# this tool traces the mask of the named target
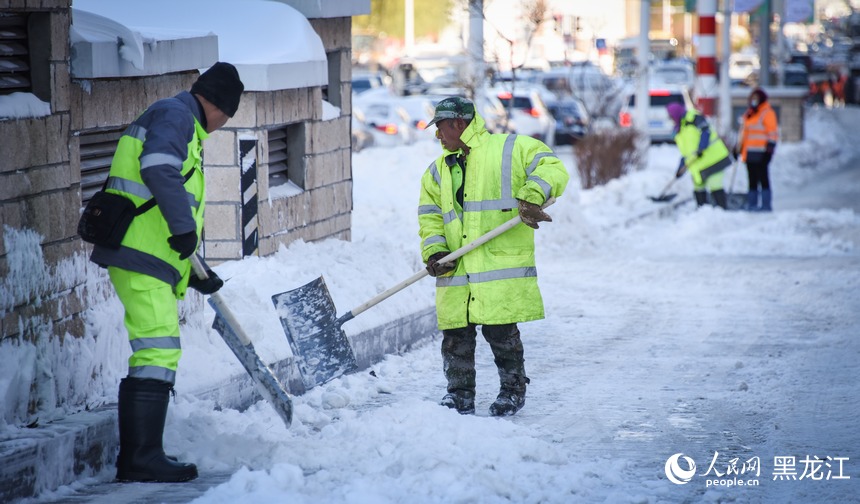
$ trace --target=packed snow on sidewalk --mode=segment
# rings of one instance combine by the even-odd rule
[[[684,436],[702,413],[694,404],[728,400],[728,394],[748,394],[732,404],[792,411],[796,398],[751,389],[758,383],[778,384],[780,363],[749,357],[756,363],[684,358],[717,349],[695,330],[728,316],[760,330],[749,339],[760,342],[783,337],[766,331],[801,307],[779,303],[780,292],[771,292],[770,313],[745,312],[745,306],[759,306],[760,285],[793,286],[800,271],[817,261],[854,267],[820,277],[830,283],[811,292],[838,291],[843,298],[803,300],[827,317],[838,312],[857,327],[860,284],[855,245],[860,219],[853,209],[781,208],[781,201],[860,154],[851,126],[860,120],[859,110],[809,110],[805,141],[779,147],[772,165],[775,212],[769,215],[682,206],[668,219],[652,214],[659,205],[650,201],[673,175],[678,159],[674,146],[652,146],[647,168],[590,191],[579,191],[571,148],[557,149],[573,177],[566,193],[550,210],[555,222],[542,224],[538,234],[538,271],[547,309],[547,320],[521,325],[531,386],[525,408],[516,416],[497,420],[486,413],[498,387],[491,355],[481,340],[478,352],[478,414],[464,417],[437,405],[445,390],[437,339],[398,356],[295,397],[294,425],[287,430],[270,406],[261,400],[246,411],[215,410],[212,404],[182,392],[210,387],[243,370],[211,328],[212,312],[188,316],[183,327],[183,355],[164,439],[168,452],[197,465],[201,473],[228,473],[233,475],[194,501],[205,503],[260,502],[661,502],[677,500],[768,500],[771,493],[743,493],[741,488],[705,488],[704,477],[685,486],[669,483],[667,458],[699,442],[710,453],[722,450],[714,469],[726,479],[726,449],[740,450],[749,440],[732,441],[700,424],[696,435]],[[439,152],[437,143],[425,142],[390,150],[370,149],[354,155],[354,205],[352,242],[295,243],[270,257],[222,264],[215,271],[228,281],[222,293],[266,362],[284,358],[290,351],[269,297],[324,276],[340,315],[421,269],[416,211],[420,175]],[[849,457],[842,480],[772,482],[773,457],[761,451],[762,483],[786,483],[778,493],[857,497],[860,456],[855,443],[812,455]],[[428,277],[344,325],[352,335],[433,305],[433,282]],[[836,349],[834,367],[856,367],[859,346],[838,326],[825,346]],[[113,301],[92,314],[96,325],[122,334],[121,307]],[[834,432],[817,434],[819,439],[858,440],[855,420],[827,424]],[[841,388],[816,388],[820,408],[852,408],[856,417],[858,403],[829,404]],[[782,418],[778,423],[793,434],[814,430],[813,418]],[[799,477],[801,448],[768,445],[771,434],[761,434],[757,447],[796,456]],[[700,376],[719,383],[718,395],[695,387]],[[681,199],[692,195],[687,176],[674,186]],[[705,474],[711,459],[698,455],[696,474]],[[736,191],[746,190],[743,165],[734,180]],[[725,302],[713,302],[713,289],[728,289]],[[639,354],[614,353],[613,346],[627,344]],[[664,412],[654,406],[663,398],[677,402]],[[688,467],[682,458],[673,468],[676,476]],[[796,339],[803,330],[794,325],[787,337]],[[672,398],[680,390],[691,396],[690,401]],[[54,494],[73,493],[78,484]]]

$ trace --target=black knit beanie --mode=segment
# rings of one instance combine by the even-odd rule
[[[217,62],[200,76],[191,88],[191,94],[199,94],[214,105],[228,116],[233,117],[238,108],[242,92],[244,91],[244,86],[239,77],[238,71],[231,63]]]

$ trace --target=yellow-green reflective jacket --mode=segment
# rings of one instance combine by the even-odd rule
[[[118,250],[95,246],[90,260],[102,266],[113,266],[155,277],[173,286],[178,299],[184,297],[190,272],[190,261],[179,259],[179,253],[170,248],[167,240],[170,236],[195,231],[200,237],[203,223],[205,184],[202,169],[202,141],[209,136],[201,124],[202,111],[194,97],[186,91],[174,97],[157,101],[138,117],[123,133],[113,159],[107,183],[107,191],[125,196],[139,207],[154,196],[158,205],[134,218]],[[193,170],[189,179],[184,179]]]
[[[516,216],[518,211],[517,198],[541,205],[550,197],[561,196],[570,178],[563,164],[545,144],[531,137],[488,133],[481,116],[477,114],[460,137],[470,150],[465,157],[465,173],[457,158],[464,153],[446,151],[426,170],[422,178],[418,212],[419,228],[423,260],[438,252],[453,251],[469,243]],[[505,324],[544,318],[544,308],[537,281],[534,250],[534,230],[522,223],[459,259],[455,270],[450,274],[436,278],[436,303],[439,329],[463,328],[468,324]],[[463,207],[457,201],[456,192],[463,183]]]
[[[710,128],[704,116],[693,110],[689,110],[681,120],[679,129],[674,138],[688,171],[696,185],[702,185],[709,176],[723,170],[731,164],[728,154],[728,150],[716,131]],[[697,158],[697,151],[702,150],[702,155]]]

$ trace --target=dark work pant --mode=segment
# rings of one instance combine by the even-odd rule
[[[443,359],[443,368],[448,384],[447,388],[448,392],[464,391],[475,392],[475,354],[477,329],[474,323],[462,328],[444,330],[441,351]],[[523,393],[528,382],[524,368],[524,351],[517,324],[505,324],[503,325],[482,325],[481,330],[484,338],[490,345],[499,374],[501,387]]]
[[[747,167],[749,179],[749,191],[770,190],[768,167],[768,162],[757,162],[755,163],[747,163]]]

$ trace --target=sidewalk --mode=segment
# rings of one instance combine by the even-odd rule
[[[22,431],[20,436],[9,439],[0,439],[0,502],[9,502],[17,499],[30,498],[36,493],[48,492],[86,478],[93,478],[88,486],[69,497],[36,499],[37,502],[90,503],[143,502],[186,502],[200,495],[209,488],[225,481],[232,474],[203,474],[195,481],[180,486],[169,484],[113,484],[115,454],[118,449],[116,405],[109,405],[96,410],[82,412],[45,425]],[[431,307],[350,337],[359,369],[364,370],[388,355],[405,353],[414,345],[436,333],[435,309]],[[243,410],[261,399],[249,376],[242,374],[231,378],[217,387],[193,392],[196,398],[213,400],[218,408]],[[297,395],[305,392],[296,365],[291,357],[269,365],[290,394]]]

